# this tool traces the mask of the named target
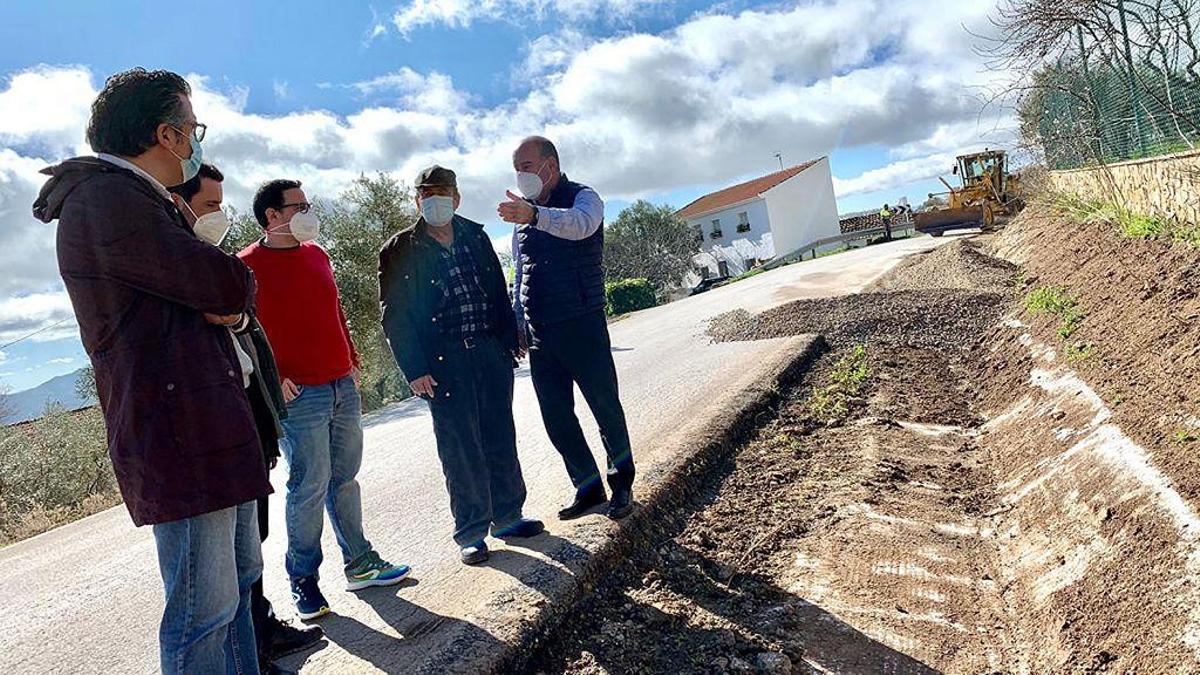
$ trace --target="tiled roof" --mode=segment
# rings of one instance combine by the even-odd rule
[[[677,215],[684,219],[719,210],[728,206],[742,202],[755,197],[802,172],[821,160],[817,159],[776,172],[705,195],[695,200],[678,211]]]

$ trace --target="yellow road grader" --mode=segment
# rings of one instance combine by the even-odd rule
[[[960,177],[961,187],[955,188],[939,175],[939,179],[947,188],[948,192],[929,194],[930,199],[945,196],[946,204],[915,214],[915,230],[937,237],[952,229],[979,228],[985,231],[995,230],[997,222],[1017,213],[1023,205],[1020,195],[1019,175],[1009,174],[1007,154],[1004,150],[986,150],[982,152],[957,156],[952,173]]]

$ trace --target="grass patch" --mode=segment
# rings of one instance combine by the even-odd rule
[[[727,285],[762,274],[766,271],[763,267],[758,267],[742,273],[733,277],[721,285]]]
[[[865,347],[859,344],[843,356],[834,364],[830,377],[830,383],[817,389],[810,395],[806,405],[811,415],[818,420],[827,423],[842,420],[849,412],[850,402],[859,395],[869,375],[869,370]]]
[[[1175,431],[1172,435],[1172,439],[1179,444],[1189,444],[1200,440],[1200,432],[1188,429],[1181,429]]]
[[[1165,221],[1156,217],[1135,212],[1124,207],[1109,202],[1094,200],[1086,200],[1070,194],[1058,194],[1052,200],[1052,205],[1063,214],[1076,221],[1087,224],[1103,224],[1115,227],[1124,238],[1155,240],[1169,237],[1173,241],[1200,248],[1200,226],[1183,224],[1169,224]]]
[[[1061,339],[1065,340],[1071,337],[1077,329],[1085,316],[1079,308],[1076,300],[1069,294],[1065,288],[1058,286],[1042,286],[1035,289],[1026,296],[1024,304],[1026,311],[1033,314],[1049,314],[1059,318],[1060,322],[1057,333]]]
[[[1139,214],[1129,214],[1119,222],[1122,235],[1128,238],[1157,239],[1165,233],[1167,228],[1161,220]]]

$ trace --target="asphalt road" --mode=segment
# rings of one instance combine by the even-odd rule
[[[494,546],[493,567],[463,568],[450,537],[452,522],[426,404],[413,399],[372,414],[364,420],[366,445],[361,476],[366,535],[385,558],[414,566],[414,583],[352,595],[343,589],[339,554],[329,528],[325,527],[323,588],[337,615],[321,620],[331,640],[322,649],[285,663],[308,672],[400,672],[446,636],[468,636],[479,646],[499,639],[476,625],[479,618],[500,608],[530,568],[554,569],[554,563],[533,548]],[[0,550],[0,588],[5,620],[0,636],[0,673],[137,673],[157,670],[157,621],[162,608],[161,585],[150,528],[134,528],[123,505]],[[948,239],[921,237],[795,264],[693,297],[629,316],[611,325],[613,347],[641,481],[652,481],[681,436],[696,428],[725,396],[756,381],[766,356],[779,349],[780,341],[713,344],[703,335],[707,319],[736,307],[757,311],[795,299],[854,293],[910,253],[931,249]],[[571,539],[584,530],[599,536],[614,525],[597,515],[568,525],[554,521],[554,511],[571,496],[570,483],[541,423],[526,366],[517,371],[515,413],[522,464],[529,491],[526,514],[546,519],[552,538]],[[294,615],[282,561],[285,543],[281,498],[287,465],[281,464],[271,476],[278,492],[271,497],[271,537],[264,547],[266,593],[283,617]],[[579,414],[594,449],[603,457],[593,421],[580,399]]]

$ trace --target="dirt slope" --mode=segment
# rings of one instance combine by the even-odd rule
[[[1094,355],[1071,364],[1114,411],[1120,426],[1149,450],[1155,462],[1194,506],[1200,506],[1200,441],[1191,438],[1200,435],[1200,289],[1200,251],[1185,245],[1124,238],[1111,225],[1075,223],[1047,208],[1031,207],[997,236],[990,247],[995,254],[1024,266],[1024,291],[1044,286],[1063,286],[1085,314],[1071,341],[1094,344]],[[1052,317],[1023,315],[1022,319],[1032,326],[1035,336],[1061,349],[1061,343],[1054,334],[1057,323]],[[1013,335],[997,329],[996,340],[1013,340]]]

